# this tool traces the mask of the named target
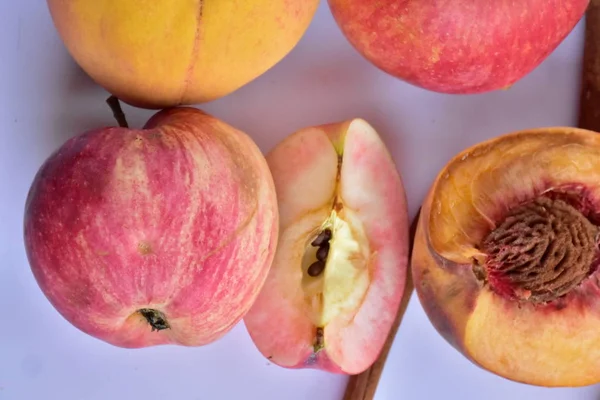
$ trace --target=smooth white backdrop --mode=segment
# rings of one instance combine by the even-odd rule
[[[197,349],[168,346],[137,350],[120,350],[83,334],[63,320],[38,289],[27,264],[22,241],[22,215],[25,197],[33,176],[45,158],[68,138],[91,128],[115,124],[104,102],[108,94],[96,85],[73,63],[57,36],[43,0],[0,0],[0,400],[60,399],[65,400],[149,399],[198,400],[241,399],[256,400],[341,400],[347,378],[311,370],[286,370],[271,364],[256,351],[242,323],[219,342]],[[442,95],[418,89],[386,75],[362,59],[343,38],[323,1],[307,34],[290,55],[265,75],[233,94],[212,103],[198,106],[251,134],[265,153],[285,136],[302,127],[363,116],[377,128],[391,150],[404,179],[412,218],[436,173],[455,153],[477,142],[513,130],[542,126],[576,124],[583,32],[582,23],[546,62],[509,90],[470,96]],[[600,396],[600,386],[575,389],[543,389],[510,382],[479,369],[462,357],[434,331],[414,295],[393,347],[377,393],[377,400],[413,399],[492,399],[597,400]],[[131,126],[141,126],[153,112],[125,107]]]

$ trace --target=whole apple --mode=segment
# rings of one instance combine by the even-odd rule
[[[488,0],[328,0],[333,15],[346,38],[365,58],[384,71],[417,86],[433,91],[459,94],[478,93],[506,88],[526,76],[551,54],[572,30],[585,13],[590,0],[522,0],[518,1]]]
[[[273,258],[278,236],[278,211],[273,181],[265,159],[255,143],[244,133],[194,108],[175,108],[157,112],[142,130],[119,127],[90,131],[70,139],[45,161],[35,177],[27,198],[24,221],[25,246],[32,271],[41,289],[59,313],[75,326],[88,334],[117,346],[135,348],[169,343],[190,346],[207,344],[223,336],[245,315],[264,283]]]

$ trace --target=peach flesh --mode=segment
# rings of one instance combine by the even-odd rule
[[[273,265],[261,292],[244,320],[250,335],[260,352],[272,362],[287,368],[315,368],[340,373],[356,374],[365,370],[374,362],[382,348],[397,313],[405,289],[408,255],[408,226],[405,194],[400,176],[384,144],[374,130],[364,120],[355,120],[304,129],[288,137],[266,156],[275,182],[280,212],[280,238]],[[317,259],[317,252],[324,247],[328,249],[324,268],[314,275],[308,271]],[[320,238],[327,229],[331,231],[330,237]]]
[[[600,134],[585,130],[559,127],[516,132],[481,143],[459,154],[439,173],[423,205],[416,235],[411,264],[417,294],[431,322],[444,338],[469,359],[486,370],[515,381],[542,386],[579,386],[600,382],[600,352],[596,344],[600,338],[600,278],[598,271],[598,212],[600,205]]]

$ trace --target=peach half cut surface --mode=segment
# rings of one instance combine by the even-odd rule
[[[280,234],[274,262],[258,298],[244,318],[245,324],[258,350],[273,363],[286,368],[315,368],[337,373],[356,374],[366,370],[379,355],[394,321],[404,292],[408,265],[409,229],[406,197],[401,177],[384,143],[374,129],[362,118],[303,129],[287,137],[266,156],[274,179],[280,210]]]
[[[476,145],[459,154],[446,165],[434,182],[422,207],[411,260],[413,278],[418,297],[432,324],[447,341],[474,363],[491,372],[511,380],[538,386],[580,386],[600,382],[600,294],[598,237],[600,220],[600,134],[575,128],[552,127],[510,133]]]

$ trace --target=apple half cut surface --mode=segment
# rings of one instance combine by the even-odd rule
[[[266,156],[274,179],[280,211],[280,234],[274,262],[259,296],[243,320],[258,350],[273,363],[286,368],[315,368],[337,373],[356,374],[366,370],[377,358],[385,342],[399,308],[405,288],[409,246],[409,229],[406,197],[401,177],[384,143],[374,129],[362,118],[303,129],[287,137]]]

